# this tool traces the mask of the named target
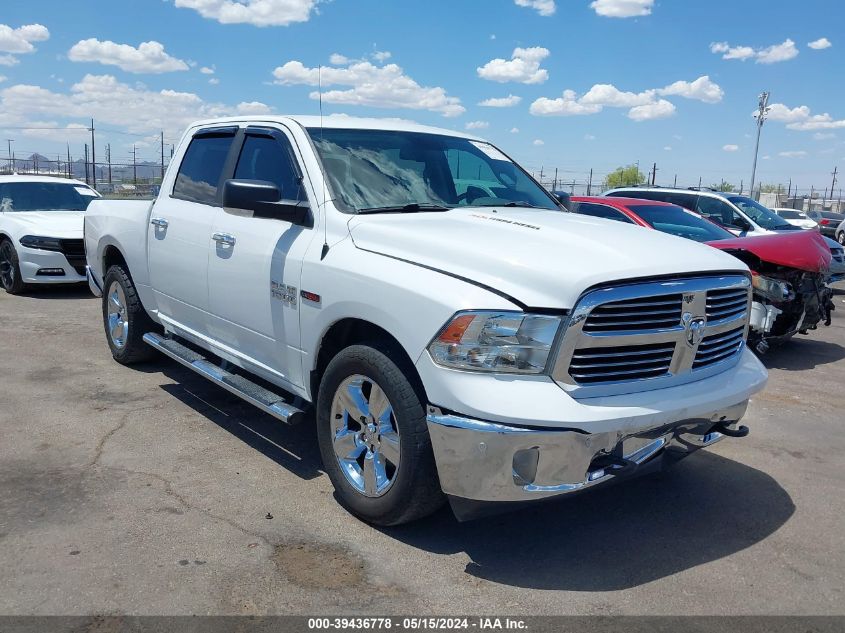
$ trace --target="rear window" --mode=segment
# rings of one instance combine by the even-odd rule
[[[56,211],[82,211],[86,210],[91,201],[99,197],[98,193],[89,187],[76,183],[58,183],[32,181],[28,182],[12,182],[0,183],[0,212]]]
[[[611,197],[626,197],[665,202],[687,208],[691,210],[694,209],[697,195],[689,192],[673,191],[658,191],[650,190],[630,189],[613,192],[607,195]]]
[[[803,214],[796,211],[788,210],[781,210],[776,211],[778,215],[786,219],[804,219]]]
[[[223,170],[234,136],[230,135],[218,135],[214,136],[198,136],[193,139],[182,161],[173,192],[174,196],[184,199],[205,204],[213,205],[218,203],[218,190]]]
[[[822,212],[821,217],[828,219],[841,221],[845,219],[845,215],[832,212]]]
[[[698,215],[679,206],[649,205],[631,206],[631,210],[657,230],[666,233],[700,242],[707,242],[733,238],[734,235],[710,221]]]

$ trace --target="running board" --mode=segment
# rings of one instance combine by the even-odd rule
[[[144,342],[188,368],[283,422],[292,425],[301,422],[305,413],[299,408],[288,403],[285,398],[255,383],[243,376],[229,372],[210,361],[200,354],[175,340],[155,333],[146,333],[143,337]]]

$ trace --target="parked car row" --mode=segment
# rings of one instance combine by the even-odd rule
[[[500,149],[475,136],[398,121],[309,117],[247,116],[192,124],[176,148],[155,202],[107,200],[64,180],[82,200],[69,205],[84,236],[88,286],[101,300],[105,339],[116,362],[131,366],[159,351],[286,424],[314,419],[323,463],[343,506],[373,524],[392,525],[421,518],[447,501],[460,520],[581,491],[668,465],[726,437],[743,438],[750,430],[740,424],[750,397],[764,388],[768,373],[751,350],[830,320],[829,290],[823,285],[832,254],[816,232],[802,231],[751,199],[706,191],[619,189],[610,197],[577,199],[573,215]],[[8,230],[35,207],[18,189],[3,194],[0,224],[8,291],[55,278],[20,262],[62,256],[75,273],[65,241],[80,237],[60,224]],[[61,212],[43,209],[46,221]]]

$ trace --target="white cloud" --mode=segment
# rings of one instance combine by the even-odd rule
[[[510,133],[515,134],[520,132],[519,128],[515,127],[513,127],[510,131]]]
[[[383,63],[392,57],[392,53],[388,51],[376,51],[370,56],[379,63]]]
[[[293,23],[308,21],[319,0],[175,0],[176,7],[193,9],[206,18],[213,19],[224,24],[232,24],[245,23],[260,27],[271,26],[286,26]]]
[[[812,138],[819,141],[832,139],[836,137],[836,133],[829,133],[815,132]]]
[[[627,116],[631,119],[638,122],[652,120],[667,118],[673,116],[676,111],[676,107],[671,102],[661,99],[655,102],[633,107],[629,111]]]
[[[88,75],[70,87],[69,92],[57,92],[35,85],[17,84],[0,91],[0,126],[23,126],[34,120],[50,118],[87,120],[93,117],[102,126],[114,127],[133,134],[156,134],[163,129],[166,137],[177,138],[189,124],[195,120],[236,114],[261,114],[271,111],[267,105],[256,102],[242,103],[235,105],[207,102],[195,94],[165,89],[156,92],[140,85],[131,85],[118,81],[113,75]]]
[[[771,104],[768,116],[769,120],[785,123],[788,129],[800,131],[810,131],[845,128],[845,119],[837,120],[827,113],[812,116],[810,108],[804,105],[792,108],[780,103]]]
[[[787,151],[779,152],[777,155],[786,158],[803,158],[807,156],[807,152],[802,150],[797,151]]]
[[[349,64],[352,60],[343,55],[336,53],[332,53],[329,58],[330,63],[333,65],[343,66]]]
[[[636,121],[652,120],[672,116],[677,109],[669,100],[657,98],[661,96],[676,96],[711,103],[720,102],[725,92],[706,75],[691,82],[677,81],[663,88],[645,90],[640,92],[628,92],[620,90],[612,84],[596,84],[580,97],[572,90],[565,90],[561,97],[553,99],[542,97],[531,103],[530,113],[539,116],[570,116],[595,114],[602,111],[604,107],[629,108],[628,117]]]
[[[75,62],[92,62],[116,66],[128,72],[135,73],[147,73],[156,74],[179,71],[185,71],[190,68],[185,61],[173,57],[166,53],[163,45],[156,41],[143,42],[136,48],[127,44],[120,44],[110,41],[101,41],[95,38],[78,41],[68,52],[68,59]]]
[[[542,16],[550,16],[554,14],[556,10],[556,5],[555,0],[514,0],[515,4],[521,7],[527,7],[535,10]]]
[[[727,144],[722,147],[723,151],[728,152],[736,152],[739,150],[739,146],[735,144]]]
[[[215,74],[216,70],[214,66],[210,67],[208,67],[204,66],[200,68],[200,73],[203,74],[207,75],[211,75]]]
[[[785,104],[776,103],[769,106],[768,119],[772,121],[777,121],[787,123],[792,123],[798,121],[803,121],[810,117],[810,109],[806,106],[801,106],[789,109]],[[756,116],[757,111],[753,112]]]
[[[489,122],[485,121],[471,121],[467,122],[465,126],[467,130],[484,129],[489,128]]]
[[[211,85],[219,85],[220,81],[219,78],[213,77],[209,79],[208,82]]]
[[[821,38],[816,40],[808,43],[807,46],[812,49],[817,50],[821,50],[829,48],[833,45],[825,36]]]
[[[679,96],[685,98],[698,100],[707,103],[717,103],[721,101],[724,95],[724,91],[721,87],[710,79],[708,74],[700,77],[692,82],[682,81],[677,81],[656,92],[662,96]]]
[[[592,141],[596,139],[596,138],[594,135],[590,134],[585,134],[584,136],[584,140],[588,141]]]
[[[535,139],[533,142],[533,145],[536,146],[542,146],[545,144],[543,140],[539,139]]]
[[[48,40],[50,36],[49,30],[45,26],[38,24],[25,25],[15,29],[5,24],[0,24],[0,52],[6,53],[23,54],[31,53],[35,51],[34,42],[39,42]]]
[[[598,15],[606,17],[624,18],[646,16],[651,14],[654,3],[654,0],[595,0],[589,5]]]
[[[507,60],[500,58],[493,59],[477,69],[478,76],[484,79],[501,83],[510,82],[516,82],[528,84],[536,84],[545,82],[548,78],[548,71],[539,67],[541,62],[550,55],[550,51],[542,47],[532,47],[530,48],[518,48],[514,49],[511,60]]]
[[[506,97],[496,98],[488,98],[478,103],[479,106],[501,108],[510,107],[518,105],[523,99],[519,96],[510,94]]]
[[[664,151],[672,151],[672,147],[670,146],[664,146]]]
[[[2,83],[6,81],[7,79],[7,77],[3,75],[0,75],[0,83]]]
[[[15,29],[5,24],[0,24],[0,54],[0,66],[13,66],[18,63],[17,54],[27,54],[37,51],[33,43],[49,40],[50,35],[49,31],[44,25],[36,24],[24,25]]]
[[[710,45],[711,52],[722,55],[722,59],[729,60],[739,60],[743,61],[754,58],[756,63],[767,64],[782,62],[792,59],[798,55],[799,51],[792,39],[786,39],[783,43],[769,46],[761,49],[755,49],[749,46],[732,46],[726,42],[715,42]]]
[[[308,68],[299,61],[293,60],[273,70],[274,83],[281,85],[304,85],[317,86],[321,77],[323,87],[334,85],[351,86],[345,90],[330,90],[322,93],[322,101],[328,103],[376,107],[427,110],[437,112],[448,117],[457,116],[465,112],[459,98],[448,96],[444,88],[422,86],[405,74],[402,68],[395,64],[377,66],[367,61],[356,61],[345,67]],[[319,99],[320,95],[316,91],[309,94],[312,99]]]

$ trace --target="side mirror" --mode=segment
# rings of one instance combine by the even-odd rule
[[[277,185],[269,181],[234,179],[224,181],[222,203],[224,208],[252,211],[255,217],[284,220],[296,224],[305,225],[308,219],[310,207],[306,201],[282,200],[282,193]]]

